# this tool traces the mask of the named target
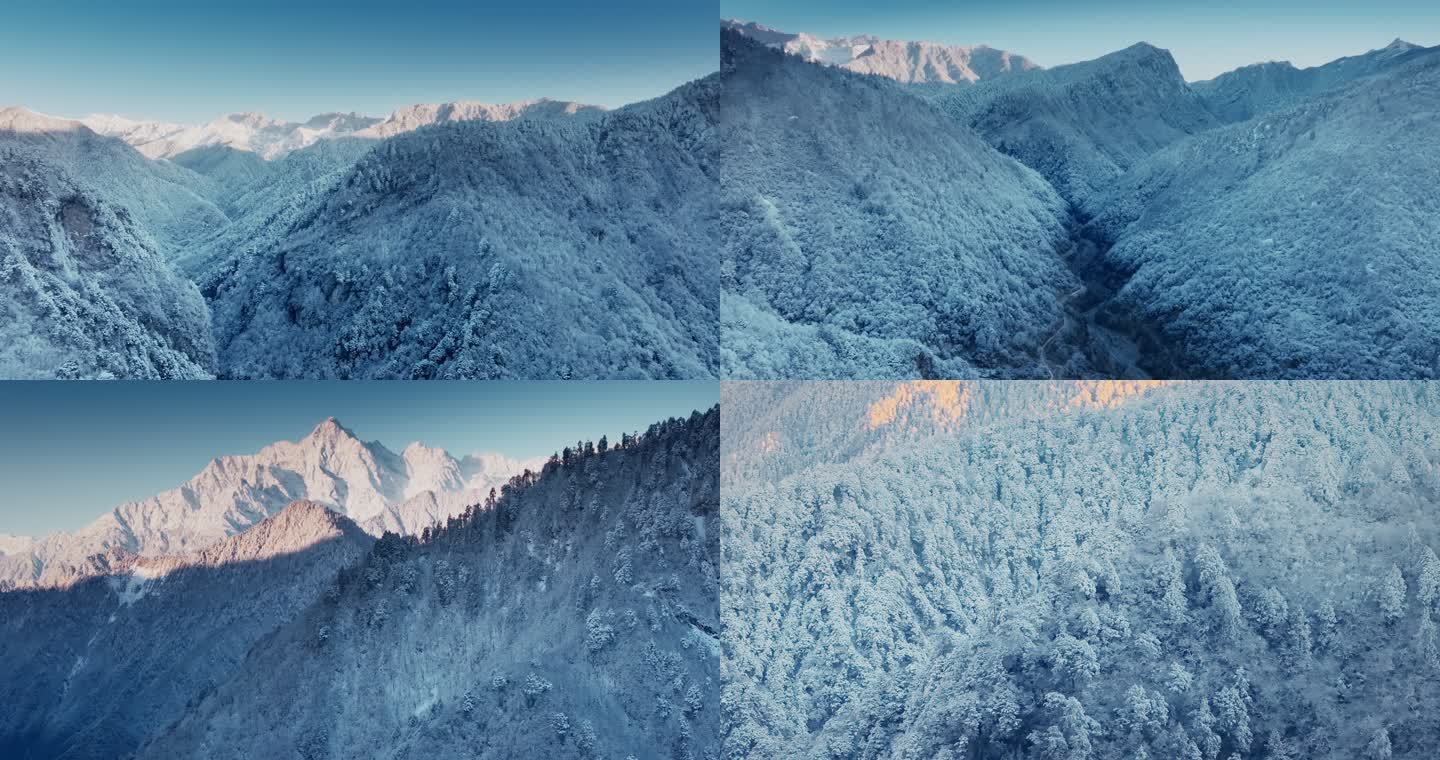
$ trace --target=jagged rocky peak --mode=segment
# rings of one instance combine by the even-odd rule
[[[358,440],[355,435],[336,418],[331,416],[318,423],[306,438],[307,441],[324,442],[332,442],[340,440]]]

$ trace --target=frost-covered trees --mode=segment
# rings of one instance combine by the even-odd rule
[[[783,384],[726,395],[737,446],[725,476],[722,613],[727,657],[724,693],[726,757],[968,758],[1281,758],[1428,757],[1440,736],[1430,715],[1440,706],[1433,602],[1433,557],[1440,540],[1440,458],[1432,431],[1440,421],[1440,391],[1426,383],[1178,383],[1127,396],[1115,388],[1080,394],[1076,384],[990,383],[971,398],[963,427],[855,439],[880,394],[865,384]],[[938,394],[914,397],[908,413],[922,420],[941,407]],[[1119,398],[1111,405],[1072,404],[1073,399]]]

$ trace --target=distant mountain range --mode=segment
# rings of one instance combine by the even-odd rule
[[[398,109],[385,118],[364,116],[353,113],[328,113],[316,115],[303,122],[288,122],[269,118],[259,113],[232,113],[201,125],[192,125],[129,119],[121,116],[98,114],[76,120],[99,134],[119,138],[149,158],[174,158],[195,149],[218,146],[254,153],[267,160],[273,160],[321,140],[345,137],[381,139],[436,123],[450,121],[497,121],[594,115],[604,112],[605,108],[564,101],[541,99],[504,104],[489,104],[471,101],[413,105]]]
[[[68,585],[86,577],[112,572],[141,558],[198,552],[247,530],[298,500],[312,501],[345,516],[375,536],[387,530],[415,535],[474,504],[527,468],[539,469],[540,460],[520,461],[493,453],[456,458],[445,451],[414,442],[397,455],[377,442],[363,442],[332,418],[323,422],[301,441],[275,443],[252,455],[219,456],[188,482],[148,499],[123,504],[78,531],[36,538],[8,537],[0,544],[0,584],[22,587]]]
[[[863,74],[873,74],[911,84],[967,84],[1039,68],[1036,64],[1022,56],[983,45],[953,46],[930,42],[883,40],[873,36],[822,38],[803,33],[786,33],[752,22],[725,20],[721,28],[743,35],[763,44],[803,58],[808,61],[834,66]]]

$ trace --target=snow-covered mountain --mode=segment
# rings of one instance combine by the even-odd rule
[[[1206,81],[1195,82],[1190,85],[1220,118],[1229,122],[1241,121],[1293,105],[1301,99],[1315,95],[1361,77],[1368,76],[1405,62],[1426,52],[1425,48],[1397,39],[1386,46],[1363,54],[1341,58],[1323,65],[1301,69],[1286,61],[1261,63],[1243,67]]]
[[[889,82],[787,56],[736,33],[721,31],[722,91],[722,324],[725,376],[732,378],[816,378],[972,377],[982,375],[1047,376],[1047,351],[1081,372],[1096,372],[1098,358],[1087,353],[1087,336],[1070,333],[1064,296],[1080,286],[1061,258],[1070,245],[1066,204],[1037,172],[1002,154],[925,100]]]
[[[242,532],[191,554],[141,557],[121,552],[103,573],[64,588],[14,590],[0,593],[0,702],[0,756],[34,758],[113,758],[129,756],[141,741],[173,722],[195,698],[229,679],[244,664],[249,649],[319,600],[326,589],[334,586],[337,572],[361,560],[374,541],[349,520],[313,502],[297,502]]]
[[[514,119],[504,122],[448,121],[387,139],[352,162],[294,181],[295,195],[277,197],[258,185],[262,213],[250,214],[187,265],[212,305],[223,374],[230,377],[448,378],[711,378],[718,372],[714,248],[716,83],[711,79],[693,83],[655,100],[585,119]],[[319,145],[286,157],[306,156]]]
[[[589,758],[718,758],[720,710],[718,471],[719,409],[706,412],[662,422],[619,448],[582,447],[582,452],[509,484],[497,499],[448,522],[425,540],[384,538],[316,604],[252,648],[235,674],[204,691],[135,754],[140,758],[360,757]]]
[[[949,46],[931,42],[883,40],[869,35],[848,37],[820,38],[805,33],[786,33],[752,22],[724,20],[721,28],[743,35],[763,44],[810,61],[838,67],[859,73],[876,75],[902,82],[917,84],[967,84],[1040,68],[1036,64],[1020,55],[982,45],[966,46]]]
[[[254,154],[266,160],[273,160],[323,140],[351,137],[367,139],[382,139],[440,122],[473,120],[497,121],[587,116],[602,112],[604,108],[570,102],[541,99],[504,104],[491,104],[469,101],[435,104],[418,104],[395,110],[388,118],[364,116],[354,113],[323,113],[302,122],[276,120],[254,112],[232,113],[200,125],[189,125],[155,121],[134,120],[114,115],[90,115],[77,120],[97,133],[121,139],[149,158],[175,158],[199,149],[221,147]]]
[[[124,554],[154,555],[191,553],[243,532],[297,500],[316,501],[378,533],[388,529],[418,532],[458,512],[527,467],[539,467],[539,462],[522,462],[494,455],[458,459],[441,450],[413,444],[397,455],[377,442],[363,442],[332,418],[324,421],[302,440],[277,442],[252,455],[219,456],[188,482],[148,499],[126,503],[74,533],[57,533],[37,540],[29,547],[0,557],[0,581],[18,585],[64,585],[112,567]]]

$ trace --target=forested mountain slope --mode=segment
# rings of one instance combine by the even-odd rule
[[[495,499],[416,541],[387,536],[316,607],[252,651],[239,674],[204,697],[180,722],[145,746],[141,758],[292,756],[308,758],[548,757],[717,758],[719,717],[718,601],[719,407],[685,420],[670,420],[617,447],[583,442],[535,474],[514,479]]]
[[[870,461],[804,467],[806,449],[792,451],[797,473],[778,483],[724,483],[722,577],[726,757],[1043,758],[1425,758],[1439,738],[1431,716],[1440,704],[1440,646],[1434,621],[1440,596],[1440,524],[1438,520],[1440,395],[1425,383],[1252,383],[1183,383],[1068,413],[1005,421],[922,442],[902,443]],[[855,405],[846,385],[830,384],[843,419]],[[726,415],[755,415],[765,410],[727,406]]]
[[[722,209],[720,218],[723,357],[724,375],[734,379],[777,377],[912,377],[1046,374],[1038,350],[1065,323],[1061,295],[1078,286],[1058,254],[1067,245],[1065,204],[1038,175],[995,151],[967,129],[891,82],[805,62],[732,32],[721,32]]]
[[[985,81],[975,87],[941,91],[934,99],[937,105],[961,123],[974,129],[995,147],[1042,174],[1068,202],[1079,205],[1088,201],[1141,159],[1172,142],[1213,127],[1220,123],[1186,84],[1170,53],[1143,42],[1094,60]]]
[[[1433,253],[1440,236],[1440,203],[1432,190],[1440,173],[1440,148],[1430,134],[1440,114],[1440,50],[1407,55],[1405,61],[1294,106],[1180,142],[1137,166],[1091,205],[1090,236],[1108,241],[1102,264],[1124,278],[1117,302],[1156,326],[1174,355],[1150,357],[1155,370],[1171,377],[1327,378],[1426,378],[1440,375],[1440,262]]]
[[[159,244],[130,210],[75,176],[43,146],[8,143],[0,132],[0,377],[19,379],[89,378],[191,379],[209,377],[216,364],[208,310],[197,288],[172,270]]]
[[[199,282],[212,304],[222,374],[235,377],[530,377],[706,377],[717,372],[715,267],[713,262],[715,81],[689,83],[666,96],[587,121],[450,122],[396,136],[366,153],[340,176],[305,186],[306,197],[266,215],[247,244],[197,265]]]
[[[373,540],[350,521],[314,503],[298,502],[246,531],[195,554],[146,558],[118,554],[110,571],[64,589],[14,590],[0,593],[0,675],[0,755],[12,758],[60,758],[106,760],[129,756],[146,737],[170,724],[203,695],[232,675],[251,646],[307,608],[333,583],[338,571],[363,557]]]
[[[166,252],[187,248],[228,222],[228,217],[215,205],[214,198],[220,189],[205,177],[168,162],[150,160],[119,139],[97,134],[80,122],[37,114],[20,107],[0,108],[0,146],[20,146],[29,148],[111,203],[126,210],[147,235],[154,238]]]

